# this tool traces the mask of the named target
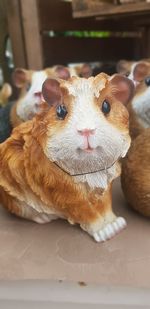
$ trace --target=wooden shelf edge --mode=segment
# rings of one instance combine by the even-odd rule
[[[100,6],[97,5],[94,9],[94,7],[84,11],[73,11],[73,17],[76,18],[82,17],[101,16],[122,15],[127,15],[135,13],[135,14],[139,13],[140,14],[145,14],[150,13],[150,3],[145,3],[135,3],[116,5],[107,5],[107,7],[106,8],[102,8],[101,4]]]

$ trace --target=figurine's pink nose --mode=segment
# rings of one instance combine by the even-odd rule
[[[36,92],[35,91],[34,96],[41,98],[42,94],[42,92]]]
[[[77,130],[80,135],[88,137],[89,135],[93,135],[95,133],[95,129],[85,129],[81,130]]]

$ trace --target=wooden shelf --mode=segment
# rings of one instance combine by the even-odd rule
[[[149,219],[141,216],[131,210],[126,204],[120,186],[119,180],[116,180],[113,185],[113,208],[116,215],[123,216],[127,221],[127,228],[112,239],[104,243],[97,243],[88,235],[77,226],[73,226],[63,220],[57,220],[50,223],[41,225],[33,222],[21,219],[9,214],[5,209],[0,208],[0,246],[1,250],[0,254],[0,301],[4,294],[1,289],[2,287],[6,286],[6,281],[11,284],[11,289],[18,280],[22,282],[33,282],[34,285],[38,279],[40,285],[48,280],[52,282],[62,280],[66,282],[85,282],[87,286],[94,283],[98,286],[107,287],[108,291],[108,297],[110,302],[110,287],[130,288],[146,290],[149,292],[150,288],[150,239],[149,235],[150,229]],[[119,301],[122,300],[123,294],[121,294],[116,303],[112,308],[130,308],[127,306],[119,306]],[[141,306],[140,302],[131,308],[149,308],[150,307]],[[46,301],[50,291],[54,290],[47,286],[46,293]],[[131,289],[126,304],[130,304],[131,296]],[[17,308],[27,308],[24,306],[11,306],[10,309]],[[70,306],[65,305],[60,308],[70,308]],[[5,306],[0,303],[0,308],[4,309]],[[7,292],[7,297],[10,299],[11,294]],[[60,294],[57,292],[57,299],[60,299]],[[32,306],[32,308],[46,308],[42,307]],[[94,309],[99,308],[95,303]],[[70,290],[66,289],[70,297]],[[83,308],[92,308],[87,305]],[[106,309],[103,302],[102,308]],[[53,304],[50,308],[56,308]],[[80,287],[82,290],[86,287]],[[94,301],[96,300],[94,293]],[[35,297],[38,297],[38,292]],[[18,297],[20,296],[18,291]]]
[[[95,16],[108,17],[118,15],[133,15],[137,14],[141,15],[150,13],[150,3],[142,2],[126,4],[115,5],[113,4],[106,4],[105,6],[101,4],[91,5],[90,6],[90,1],[86,9],[78,10],[74,1],[73,6],[73,17],[86,17]]]

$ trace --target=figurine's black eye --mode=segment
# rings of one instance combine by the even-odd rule
[[[26,86],[26,91],[30,91],[29,90],[31,86],[30,82],[29,84],[28,82]]]
[[[126,72],[125,75],[127,78],[130,74],[130,72]]]
[[[109,102],[106,100],[104,100],[102,104],[102,111],[104,114],[108,114],[109,113],[111,108]]]
[[[149,76],[145,78],[145,84],[148,86],[150,86],[150,76]]]
[[[58,118],[63,120],[66,116],[68,112],[67,111],[65,106],[63,105],[59,105],[56,110],[56,111]]]

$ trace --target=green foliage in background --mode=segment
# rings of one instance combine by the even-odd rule
[[[61,36],[66,37],[70,37],[87,38],[106,38],[110,37],[111,33],[112,32],[106,31],[70,31],[60,32],[50,31],[49,34],[50,37],[59,37]]]

